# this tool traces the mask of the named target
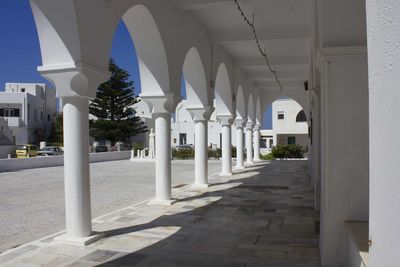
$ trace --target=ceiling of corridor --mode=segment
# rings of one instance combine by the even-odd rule
[[[310,47],[310,29],[312,13],[312,5],[311,0],[238,0],[249,19],[255,13],[255,24],[262,47],[266,47],[271,63],[276,70],[284,88],[304,88],[304,81],[308,80]],[[208,31],[212,37],[212,43],[222,45],[235,61],[237,66],[241,68],[250,80],[254,82],[256,88],[265,89],[279,88],[272,74],[267,69],[264,58],[260,55],[250,28],[244,21],[233,0],[175,0],[177,7],[191,13]]]

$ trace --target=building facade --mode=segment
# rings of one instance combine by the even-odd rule
[[[270,152],[272,147],[278,145],[284,145],[295,144],[303,146],[308,152],[309,146],[308,123],[306,114],[301,106],[295,101],[289,98],[276,99],[272,104],[272,130],[261,130],[261,142],[260,147],[262,153]]]
[[[297,144],[303,146],[307,151],[309,146],[308,127],[307,117],[303,109],[295,100],[288,98],[276,99],[272,104],[272,129],[260,129],[260,150],[261,154],[268,154],[274,146],[278,145]],[[187,108],[187,100],[182,100],[177,106],[174,114],[171,119],[171,146],[174,147],[181,145],[195,145],[195,125],[191,115]],[[222,141],[221,126],[217,119],[215,110],[211,115],[208,124],[208,141],[207,143],[210,148],[221,148]],[[237,146],[237,129],[232,125],[231,133],[232,145]]]
[[[50,88],[45,84],[25,83],[6,83],[5,87],[5,91],[0,93],[0,118],[4,118],[12,132],[12,140],[14,144],[26,144],[28,143],[37,144],[41,141],[45,140],[50,134],[51,124],[57,111],[56,106],[56,93],[54,89]]]

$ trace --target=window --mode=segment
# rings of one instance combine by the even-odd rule
[[[296,118],[296,122],[307,122],[307,118],[305,113],[304,110],[302,110],[297,114]]]
[[[50,121],[51,118],[49,113],[47,116],[47,121]]]
[[[277,115],[278,120],[282,120],[286,117],[285,116],[284,112],[278,112],[278,117]]]
[[[25,88],[21,88],[21,92],[25,92]]]
[[[267,140],[263,138],[259,141],[261,141],[260,144],[260,148],[267,148]]]
[[[37,121],[38,119],[37,113],[37,109],[34,109],[34,121]]]
[[[44,116],[43,111],[41,111],[40,116],[40,120],[43,120],[43,114]]]
[[[0,116],[3,117],[19,117],[20,115],[19,109],[9,108],[5,109],[0,109]]]
[[[185,133],[180,133],[179,138],[180,141],[179,142],[180,145],[184,145],[187,144],[187,134]]]
[[[288,146],[289,145],[297,144],[296,143],[296,137],[294,136],[289,136],[287,139]]]

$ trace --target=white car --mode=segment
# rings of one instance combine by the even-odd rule
[[[56,146],[47,146],[45,147],[39,151],[37,153],[38,156],[50,156],[63,155],[64,152],[63,151],[60,147]]]

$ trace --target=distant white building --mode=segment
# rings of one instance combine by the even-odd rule
[[[295,101],[291,99],[279,99],[273,102],[272,109],[273,118],[272,123],[273,127],[272,130],[261,130],[261,141],[260,146],[262,154],[269,153],[272,147],[278,144],[299,144],[306,148],[308,147],[308,127],[307,118],[301,106]],[[191,114],[186,108],[187,101],[183,100],[176,108],[175,116],[172,120],[171,127],[171,145],[174,146],[189,144],[194,144],[195,136],[195,129]],[[208,142],[209,146],[221,148],[221,124],[217,121],[215,112],[213,112],[208,123]],[[236,147],[236,127],[232,126],[232,145]]]
[[[4,118],[12,132],[14,144],[22,144],[31,143],[36,144],[44,140],[50,134],[51,124],[57,111],[56,106],[56,93],[54,89],[50,88],[45,84],[25,83],[6,83],[5,88],[5,92],[0,92],[0,118]]]
[[[13,142],[13,135],[11,130],[8,126],[7,122],[4,118],[0,118],[0,159],[5,158],[7,158],[9,154],[13,154],[15,150],[15,145]]]
[[[272,130],[261,130],[261,144],[260,142],[261,153],[268,153],[272,147],[280,144],[284,145],[291,144],[298,144],[306,148],[309,146],[308,127],[307,117],[301,106],[295,101],[291,99],[278,99],[272,103]]]
[[[306,148],[309,146],[307,117],[302,108],[297,102],[291,99],[278,99],[272,103],[272,124],[273,128],[271,130],[261,129],[260,146],[261,154],[266,154],[270,152],[272,148],[278,144],[299,144]],[[174,116],[171,117],[171,147],[189,144],[194,145],[195,141],[195,125],[191,115],[186,106],[188,101],[184,100],[177,105]],[[215,110],[208,121],[208,147],[221,148],[222,137],[221,134],[221,125],[217,120]],[[154,127],[154,123],[151,117],[151,112],[145,103],[142,101],[135,105],[137,113],[145,122],[148,127],[149,131]],[[138,142],[148,146],[148,133],[135,137],[134,142]],[[236,127],[232,126],[232,145],[236,147]]]
[[[188,101],[184,100],[178,104],[176,108],[175,115],[171,120],[171,143],[172,147],[181,145],[190,144],[194,145],[195,135],[195,125],[193,121],[192,117],[186,107]],[[219,148],[221,147],[221,124],[217,121],[215,112],[213,112],[208,122],[208,147]],[[235,145],[235,140],[236,139],[232,138],[233,145]],[[232,126],[232,130],[236,129]],[[231,136],[234,136],[233,132]]]

